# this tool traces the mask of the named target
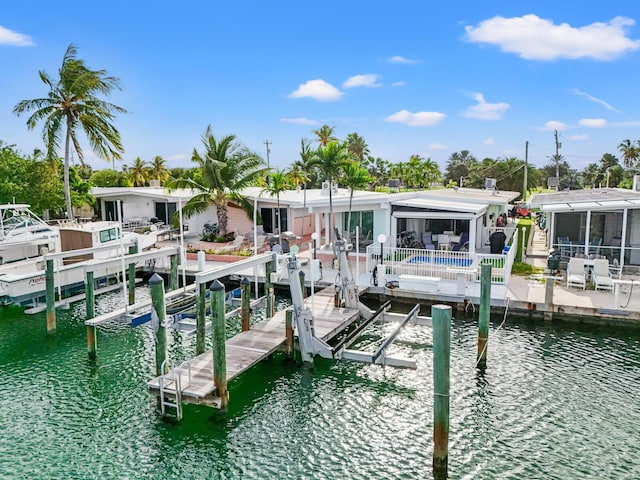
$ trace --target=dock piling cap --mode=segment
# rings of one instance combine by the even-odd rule
[[[209,288],[211,291],[215,291],[224,290],[224,286],[223,285],[219,280],[215,280],[211,285]]]
[[[159,274],[155,273],[154,273],[150,279],[148,283],[150,284],[148,285],[156,285],[160,283],[162,283],[163,279],[162,278]]]

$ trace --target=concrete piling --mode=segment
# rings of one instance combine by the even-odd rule
[[[95,287],[94,276],[94,272],[90,271],[86,271],[85,288],[86,295],[85,299],[86,311],[86,319],[88,320],[95,317],[95,295],[94,291]],[[91,325],[87,325],[87,344],[88,356],[91,358],[95,358],[97,353],[97,346],[96,327]]]
[[[222,409],[226,409],[228,405],[227,374],[226,373],[226,346],[225,311],[225,292],[223,284],[219,280],[215,280],[210,287],[210,305],[212,321],[213,357],[214,382],[217,392],[217,394],[221,401],[220,405]]]
[[[55,299],[54,260],[52,259],[46,259],[45,274],[46,296],[46,316],[47,334],[53,334],[56,332],[56,322]]]
[[[164,282],[161,276],[155,273],[148,282],[150,287],[152,304],[151,319],[151,327],[155,334],[155,345],[156,375],[159,376],[168,373],[161,368],[167,357],[166,328],[165,324],[166,314],[166,310],[164,296]]]
[[[450,406],[449,402],[450,380],[450,328],[452,313],[452,307],[444,305],[433,305],[432,310],[433,334],[433,359],[434,409],[434,423],[433,438],[434,442],[433,459],[433,470],[434,478],[447,478],[448,457],[449,416]]]
[[[480,302],[479,311],[478,333],[477,356],[477,366],[482,370],[486,368],[489,326],[491,302],[491,281],[492,265],[488,263],[480,264],[481,270]]]

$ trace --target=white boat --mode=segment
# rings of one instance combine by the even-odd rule
[[[50,226],[30,210],[28,204],[0,204],[0,264],[19,261],[40,256],[46,251],[52,251],[55,247],[55,242],[59,235],[58,227]]]
[[[85,223],[63,223],[58,227],[59,235],[55,240],[55,250],[57,254],[52,255],[54,264],[54,280],[56,288],[62,297],[70,294],[73,290],[84,286],[84,267],[87,262],[96,259],[117,258],[127,254],[130,246],[136,245],[138,253],[155,245],[159,231],[152,228],[147,233],[141,234],[130,232],[122,232],[118,222],[101,221]],[[0,303],[5,305],[14,303],[22,305],[36,303],[45,296],[45,268],[46,254],[33,258],[0,265]],[[121,267],[103,267],[93,273],[95,280],[104,282],[109,277],[115,277],[122,271]],[[72,253],[79,250],[79,255],[66,256],[62,259],[63,253]]]

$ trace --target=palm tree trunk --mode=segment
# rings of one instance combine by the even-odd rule
[[[304,240],[304,230],[306,219],[306,180],[304,183],[303,206],[303,221],[301,231],[301,236]]]
[[[332,246],[333,245],[335,244],[334,239],[333,218],[332,201],[332,181],[333,180],[329,179],[329,198],[330,202],[329,223],[329,242]]]
[[[70,190],[69,167],[70,141],[70,128],[69,121],[67,121],[67,129],[65,141],[65,147],[64,166],[63,173],[64,185],[65,197],[66,211],[67,209],[66,215],[69,220],[73,220],[74,217],[72,208]]]
[[[354,192],[354,191],[355,190],[351,189],[349,206],[349,210],[347,226],[347,230],[350,235],[351,220],[352,210],[352,200]]]
[[[278,233],[279,243],[281,247],[282,245],[282,222],[280,208],[279,197],[279,193],[277,196],[277,207],[278,227]]]

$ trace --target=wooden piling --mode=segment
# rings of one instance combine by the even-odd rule
[[[148,283],[150,287],[152,304],[151,319],[151,326],[155,336],[155,344],[156,376],[164,375],[167,372],[163,370],[162,366],[167,357],[166,330],[165,324],[166,312],[164,297],[164,282],[161,276],[155,272]]]
[[[56,322],[55,299],[54,263],[53,259],[47,259],[46,262],[45,273],[46,295],[46,316],[47,334],[53,334],[56,332]]]
[[[196,355],[204,354],[205,348],[206,314],[206,284],[200,282],[197,300],[196,327]]]
[[[243,277],[240,282],[241,288],[241,327],[242,331],[248,331],[250,328],[250,317],[251,311],[250,307],[251,285],[249,280],[247,277]]]
[[[545,321],[552,321],[553,319],[554,306],[553,302],[554,288],[555,276],[553,275],[546,276],[545,291],[545,311],[543,315]]]
[[[85,288],[86,320],[91,319],[95,317],[95,295],[94,291],[95,287],[94,276],[94,272],[90,271],[86,271]],[[88,356],[95,359],[97,351],[97,347],[96,326],[87,325],[87,344]]]
[[[447,478],[448,458],[449,412],[450,368],[450,329],[452,310],[450,306],[442,305],[433,305],[432,310],[433,334],[433,371],[434,393],[434,423],[433,438],[434,442],[433,459],[433,470],[434,478]]]
[[[170,255],[170,267],[169,286],[169,290],[174,290],[178,289],[178,255]]]
[[[305,277],[305,273],[301,270],[299,272],[299,278],[301,289],[303,300],[306,296]]]
[[[274,314],[274,291],[273,286],[271,280],[271,274],[274,270],[273,269],[275,264],[272,260],[272,262],[266,262],[265,267],[265,285],[266,307],[266,317],[271,318]]]
[[[481,369],[485,369],[487,356],[489,327],[491,300],[491,281],[492,265],[488,263],[484,263],[480,265],[481,269],[480,301],[479,310],[478,337],[477,350],[477,367]]]
[[[228,397],[226,373],[226,343],[225,320],[225,292],[224,287],[219,280],[215,280],[210,287],[210,305],[212,321],[213,355],[214,384],[216,388],[218,397],[221,399],[221,408],[226,409],[228,405]]]
[[[128,264],[128,273],[127,277],[128,285],[128,304],[132,306],[135,302],[135,274],[136,264],[137,263],[133,262]],[[137,244],[129,246],[129,254],[134,254],[138,252]]]
[[[289,359],[293,356],[294,345],[293,322],[293,310],[290,308],[288,308],[285,313],[285,324],[286,346],[286,354]]]

